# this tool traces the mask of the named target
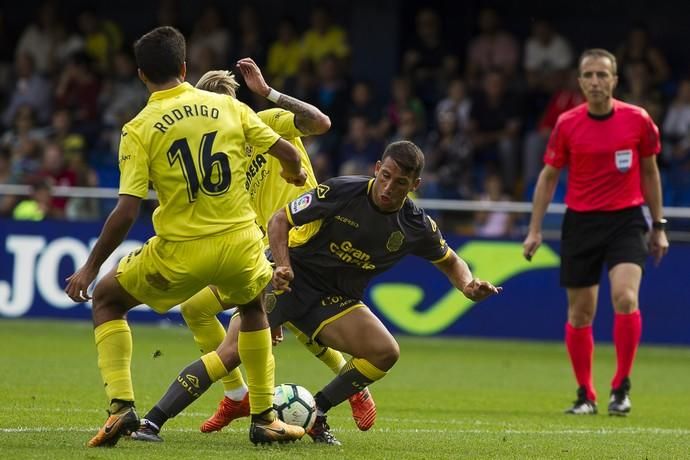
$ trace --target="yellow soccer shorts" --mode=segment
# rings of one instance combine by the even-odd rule
[[[132,296],[161,314],[191,297],[207,285],[217,286],[221,301],[227,305],[243,305],[258,296],[271,280],[272,269],[264,254],[261,232],[257,226],[253,226],[215,236],[186,241],[168,241],[155,236],[150,239],[141,247],[121,259],[118,266],[116,277],[123,288]]]

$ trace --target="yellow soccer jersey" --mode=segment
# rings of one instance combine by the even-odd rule
[[[279,160],[267,153],[265,148],[251,144],[247,144],[246,151],[249,161],[249,166],[246,172],[245,188],[249,193],[250,200],[257,216],[256,222],[265,230],[273,213],[303,193],[314,188],[318,185],[306,150],[299,137],[303,135],[294,125],[294,114],[284,109],[269,109],[258,113],[260,119],[273,129],[276,133],[295,146],[300,154],[303,168],[307,171],[307,181],[301,188],[288,183],[280,176],[281,168]]]
[[[255,218],[244,183],[249,158],[244,152],[245,144],[251,143],[264,153],[279,139],[278,135],[261,121],[253,111],[244,104],[231,97],[197,89],[186,82],[174,88],[153,93],[144,109],[123,128],[119,154],[119,165],[121,173],[119,193],[143,198],[147,195],[149,180],[157,192],[160,205],[153,214],[153,223],[157,236],[174,241],[188,240],[218,234],[252,224]]]

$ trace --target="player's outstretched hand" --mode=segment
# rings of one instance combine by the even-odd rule
[[[475,278],[464,287],[462,291],[465,296],[471,300],[476,301],[480,301],[492,295],[497,294],[502,291],[502,287],[493,286],[490,282],[481,280],[477,278]]]
[[[263,76],[257,64],[250,58],[246,57],[241,59],[237,62],[237,66],[244,79],[247,86],[251,91],[264,97],[268,95],[271,89],[265,81]]]
[[[289,266],[277,266],[274,270],[272,281],[272,286],[277,293],[278,291],[285,292],[290,292],[291,290],[289,284],[294,278],[294,274],[292,268]]]
[[[287,183],[294,185],[299,187],[305,185],[307,177],[307,173],[305,169],[301,167],[300,172],[297,176],[288,173],[284,170],[281,171],[281,175]]]
[[[92,298],[87,291],[90,285],[97,276],[98,270],[94,270],[87,267],[83,266],[66,279],[67,283],[65,290],[66,294],[75,302],[80,303],[85,302],[92,299]]]
[[[276,346],[282,342],[284,338],[283,333],[282,325],[277,326],[271,329],[272,342],[273,346]]]
[[[523,243],[523,255],[527,261],[531,261],[532,258],[540,246],[542,242],[542,236],[541,232],[532,232],[530,231],[525,239]]]

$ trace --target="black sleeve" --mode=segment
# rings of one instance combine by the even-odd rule
[[[347,182],[343,182],[340,178],[335,178],[318,185],[317,187],[305,193],[286,205],[286,211],[288,218],[292,225],[297,226],[325,218],[332,215],[344,206],[352,197],[351,191],[352,187],[348,187]]]
[[[424,233],[422,238],[414,250],[413,254],[433,262],[439,262],[446,258],[449,254],[449,248],[438,227],[433,219],[424,213],[420,216],[424,221]]]

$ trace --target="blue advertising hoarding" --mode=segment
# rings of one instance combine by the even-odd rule
[[[471,265],[474,275],[504,287],[503,293],[475,305],[450,285],[444,275],[423,259],[408,257],[391,270],[375,279],[367,291],[365,301],[393,332],[417,335],[449,335],[556,340],[562,339],[566,315],[566,297],[558,282],[559,244],[547,241],[531,263],[523,260],[521,241],[469,239],[446,235],[449,244]],[[90,319],[90,304],[74,304],[64,293],[65,278],[84,262],[100,231],[102,223],[50,222],[26,222],[0,220],[0,318],[50,317]],[[690,260],[690,245],[675,245],[659,267],[647,266],[639,298],[644,324],[643,341],[657,343],[690,344],[690,285],[685,262]],[[597,317],[594,328],[597,340],[611,340],[613,322],[609,288],[603,272]],[[103,266],[101,273],[109,271],[123,255],[138,247],[153,234],[151,225],[139,224],[132,229],[127,239]],[[160,321],[163,317],[143,306],[128,315],[134,321]],[[182,322],[180,315],[174,311],[166,316],[170,321]]]

